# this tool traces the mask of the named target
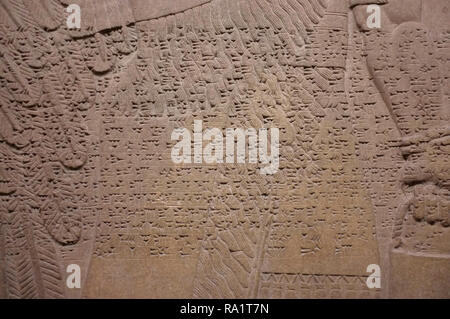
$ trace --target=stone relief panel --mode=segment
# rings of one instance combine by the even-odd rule
[[[157,0],[0,0],[0,298],[342,298],[449,297],[450,149],[450,46],[449,3],[445,0],[175,0],[170,2]],[[263,163],[250,161],[250,145],[241,163],[207,163],[199,161],[178,164],[173,161],[173,131],[182,127],[192,130],[200,119],[204,130],[279,128],[279,167],[275,174],[260,174]],[[81,266],[81,287],[73,290],[66,284],[68,264]],[[75,3],[80,9],[80,29],[68,28],[66,8]],[[367,266],[375,264],[381,268],[381,287],[369,288]],[[367,27],[370,5],[379,5],[381,28]],[[206,142],[192,143],[194,151]]]

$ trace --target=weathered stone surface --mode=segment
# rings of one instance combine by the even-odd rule
[[[171,298],[399,298],[449,298],[450,244],[450,41],[449,2],[445,0],[174,0],[0,0],[0,298]],[[173,130],[193,127],[195,120],[203,120],[203,128],[280,128],[279,167],[275,174],[260,175],[261,163],[228,164],[175,164],[171,157]],[[66,6],[75,3],[81,7],[81,30],[68,30]],[[75,264],[81,268],[81,289],[66,286],[67,266]],[[381,288],[368,288],[368,265],[381,266]],[[378,3],[381,14],[380,28],[369,28],[367,6]]]

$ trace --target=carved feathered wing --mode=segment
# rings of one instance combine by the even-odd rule
[[[0,240],[2,261],[1,270],[5,275],[7,298],[64,298],[62,265],[57,246],[76,243],[80,238],[81,224],[80,217],[73,204],[73,191],[70,172],[81,168],[87,159],[80,137],[84,134],[75,114],[78,105],[89,102],[92,89],[87,68],[77,50],[68,45],[63,46],[57,31],[48,34],[43,30],[54,30],[59,26],[64,8],[57,0],[28,1],[24,0],[5,0],[0,2],[0,36],[2,40],[0,63],[2,70],[0,77],[0,145],[1,165],[0,210],[1,225]],[[74,91],[81,92],[82,97],[75,97]]]
[[[217,187],[213,192],[218,201],[210,205],[210,217],[208,225],[213,231],[207,233],[201,247],[193,290],[193,296],[197,298],[256,298],[259,293],[261,268],[264,260],[264,254],[277,203],[270,195],[271,182],[259,176],[251,176],[251,180],[258,179],[258,194],[251,196],[244,190]],[[320,21],[324,15],[328,4],[325,0],[217,0],[202,8],[204,21],[210,19],[214,28],[223,31],[239,33],[235,44],[237,48],[246,48],[246,43],[241,42],[250,37],[258,38],[258,33],[272,36],[272,44],[283,43],[288,50],[290,55],[300,57],[304,55],[308,34]],[[278,59],[265,43],[254,41],[253,49],[261,55],[257,57],[265,62],[271,59]],[[241,179],[247,172],[231,170],[224,170],[221,175],[222,185],[233,185],[233,181]],[[257,107],[253,111],[256,118],[263,118],[263,110]],[[226,225],[220,224],[223,219],[230,221]],[[244,213],[242,203],[247,206]],[[219,216],[225,211],[227,216]],[[287,123],[276,123],[283,126]]]

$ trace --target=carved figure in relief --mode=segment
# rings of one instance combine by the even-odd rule
[[[401,269],[401,262],[406,259],[420,278],[423,272],[419,271],[426,262],[429,271],[423,275],[426,281],[432,282],[439,272],[449,270],[448,258],[450,251],[450,112],[448,69],[448,41],[450,27],[444,13],[449,10],[447,1],[416,1],[412,0],[386,1],[354,0],[352,4],[357,24],[364,34],[368,67],[396,126],[400,137],[399,145],[404,161],[401,171],[402,185],[405,195],[398,209],[393,232],[392,277],[394,286],[398,277],[405,273],[405,282],[412,274]],[[382,9],[381,29],[375,30],[367,28],[365,20],[367,16],[365,8],[369,4],[380,4]],[[411,289],[394,289],[394,296],[406,296],[417,292],[415,287]],[[429,293],[433,296],[432,288],[428,290],[423,288],[425,295]],[[439,21],[433,24],[432,19]],[[443,285],[448,288],[448,282]]]

